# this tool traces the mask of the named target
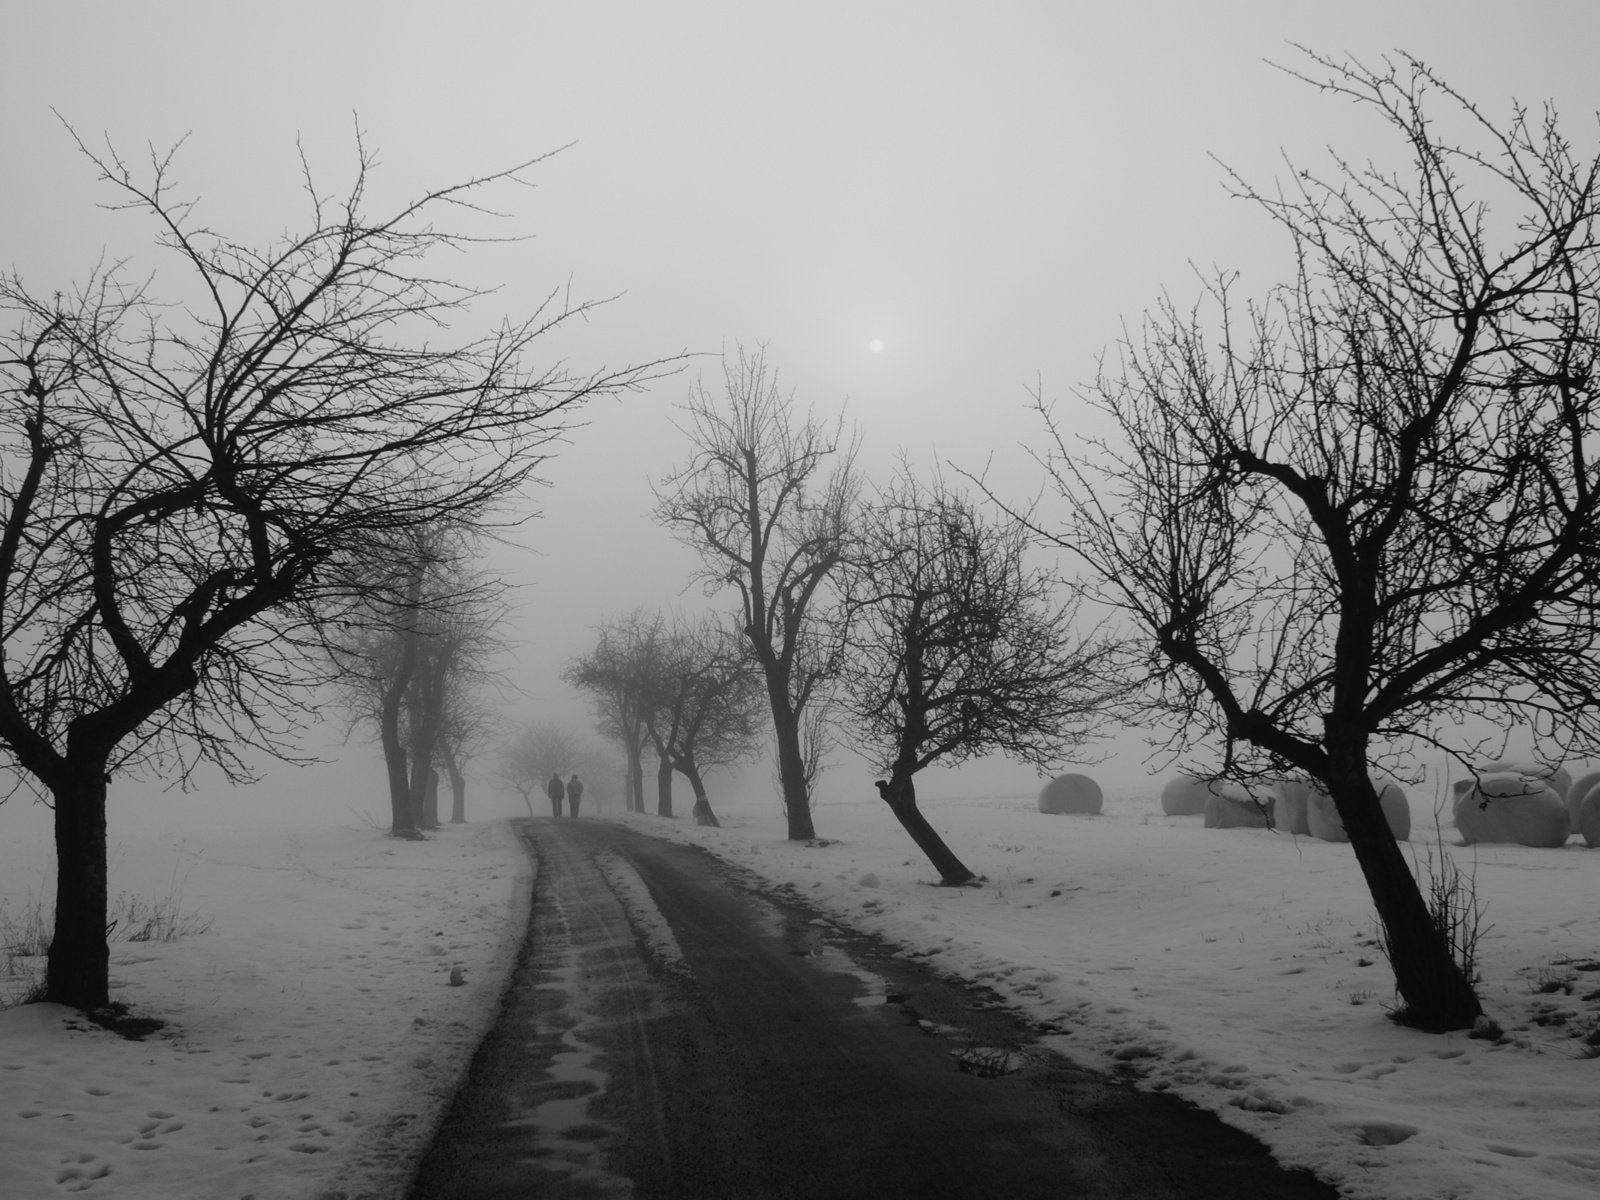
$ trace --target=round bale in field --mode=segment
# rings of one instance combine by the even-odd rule
[[[1206,780],[1192,775],[1178,775],[1163,786],[1160,798],[1163,814],[1171,816],[1183,816],[1202,815],[1205,811],[1207,800],[1211,797],[1210,783]]]
[[[1515,772],[1498,772],[1480,776],[1475,786],[1459,791],[1453,811],[1457,830],[1466,843],[1508,843],[1547,848],[1561,847],[1568,840],[1571,827],[1565,803],[1543,778],[1525,776]]]
[[[1586,847],[1600,847],[1600,786],[1592,786],[1584,799],[1575,824],[1576,831],[1583,837]]]
[[[1214,784],[1204,812],[1204,828],[1267,828],[1273,809],[1274,797],[1270,790],[1262,789],[1254,795],[1242,784],[1229,781]]]
[[[1308,813],[1309,797],[1316,787],[1309,780],[1293,779],[1280,779],[1269,785],[1274,797],[1273,811],[1275,827],[1283,833],[1301,836],[1309,834]]]
[[[1575,779],[1565,796],[1571,825],[1576,831],[1579,827],[1579,816],[1584,802],[1590,792],[1600,785],[1600,771],[1591,771]]]
[[[1500,760],[1478,768],[1477,773],[1480,777],[1484,775],[1508,773],[1517,774],[1526,778],[1542,780],[1558,797],[1565,799],[1573,783],[1572,775],[1563,766],[1531,759],[1518,760]]]
[[[1041,813],[1087,815],[1100,814],[1103,806],[1103,791],[1091,777],[1081,774],[1069,773],[1058,776],[1045,785],[1038,795],[1038,809]]]
[[[1331,797],[1321,790],[1313,788],[1308,798],[1308,830],[1311,836],[1330,842],[1346,842],[1350,840]],[[1378,788],[1379,804],[1391,834],[1398,841],[1409,841],[1411,822],[1409,802],[1405,790],[1393,781],[1383,781]]]

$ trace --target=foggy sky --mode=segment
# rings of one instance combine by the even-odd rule
[[[92,207],[107,198],[51,109],[93,141],[106,134],[130,158],[188,135],[177,173],[217,229],[259,241],[299,222],[297,137],[325,189],[349,181],[357,122],[380,157],[375,206],[568,146],[528,175],[537,188],[496,195],[510,213],[500,232],[531,238],[464,257],[462,278],[503,287],[481,317],[523,313],[569,279],[577,297],[621,296],[553,349],[580,370],[761,342],[798,400],[828,414],[846,403],[875,474],[903,447],[916,464],[979,467],[991,455],[1022,501],[1038,488],[1016,446],[1040,434],[1026,407],[1034,381],[1066,404],[1104,349],[1166,289],[1185,303],[1197,289],[1189,264],[1240,268],[1252,293],[1281,278],[1281,244],[1258,212],[1226,196],[1215,157],[1262,183],[1283,170],[1281,151],[1312,163],[1329,142],[1355,157],[1387,147],[1382,125],[1274,70],[1265,60],[1297,64],[1291,42],[1371,60],[1396,47],[1415,53],[1499,118],[1512,100],[1556,100],[1573,135],[1593,134],[1600,7],[1591,0],[1391,0],[1332,3],[1250,0],[1101,3],[424,3],[327,0],[244,6],[219,0],[74,3],[10,5],[0,86],[0,259],[40,290],[83,277],[103,253],[154,264],[149,221]],[[563,661],[589,644],[596,619],[638,606],[699,605],[698,588],[681,595],[694,559],[649,520],[650,485],[688,453],[670,420],[698,371],[715,387],[720,367],[708,356],[646,393],[594,406],[530,497],[541,512],[495,560],[507,577],[526,582],[516,632],[526,715],[581,723],[581,704],[554,681]],[[382,788],[366,747],[352,787]],[[1025,788],[1033,772],[1015,768],[992,778]],[[307,788],[286,783],[272,803],[288,805]],[[927,779],[928,792],[973,790]]]

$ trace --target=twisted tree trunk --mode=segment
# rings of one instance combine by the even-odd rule
[[[977,877],[950,849],[921,813],[917,805],[912,775],[895,770],[888,782],[875,780],[875,786],[901,824],[938,871],[944,886],[960,886],[973,882]]]

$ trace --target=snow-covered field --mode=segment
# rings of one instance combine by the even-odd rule
[[[702,845],[803,896],[839,920],[880,933],[947,970],[989,986],[1057,1032],[1045,1040],[1088,1063],[1138,1074],[1144,1086],[1174,1090],[1262,1138],[1287,1162],[1309,1166],[1353,1197],[1576,1200],[1600,1193],[1600,1058],[1584,1058],[1584,1039],[1600,1021],[1600,852],[1499,847],[1445,847],[1475,878],[1490,926],[1480,945],[1486,1004],[1509,1034],[1501,1043],[1411,1032],[1384,1019],[1391,979],[1373,943],[1369,904],[1348,847],[1250,830],[1202,830],[1199,818],[1162,817],[1156,783],[1111,793],[1101,817],[1041,816],[1027,798],[925,802],[931,820],[987,885],[946,891],[879,802],[820,804],[818,845],[788,844],[771,802],[723,808],[723,830],[634,816],[637,827]],[[129,1199],[391,1197],[401,1185],[490,1016],[520,929],[528,864],[503,821],[446,830],[426,844],[391,840],[367,826],[122,833],[113,838],[113,891],[175,903],[198,931],[169,942],[114,943],[115,995],[172,1024],[145,1042],[128,1042],[44,1005],[0,1011],[0,1197],[23,1200],[75,1191]],[[48,883],[48,844],[0,809],[0,895],[13,915]],[[1428,849],[1431,814],[1417,812],[1416,851]],[[630,912],[653,907],[629,886]],[[462,966],[465,986],[450,987],[451,967]]]
[[[112,836],[112,892],[178,915],[180,924],[208,929],[169,941],[112,941],[112,998],[171,1024],[145,1041],[127,1041],[51,1004],[0,1010],[0,1199],[33,1200],[79,1192],[119,1200],[327,1200],[400,1195],[493,1014],[523,929],[529,862],[508,822],[447,828],[429,842],[397,841],[370,827],[218,828]],[[54,885],[47,840],[17,835],[15,814],[0,810],[0,899],[11,919]]]

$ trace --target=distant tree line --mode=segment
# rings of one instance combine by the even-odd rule
[[[644,811],[643,754],[652,749],[657,766],[656,813],[673,816],[672,776],[681,772],[695,791],[695,819],[715,824],[702,776],[706,768],[745,760],[770,741],[791,839],[815,837],[811,789],[834,737],[846,738],[878,761],[878,794],[950,886],[976,879],[919,811],[912,778],[925,768],[998,751],[1044,767],[1085,743],[1127,688],[1116,641],[1097,629],[1078,635],[1073,589],[1034,560],[1040,538],[937,477],[920,481],[906,463],[892,481],[869,497],[856,470],[857,441],[842,425],[798,410],[761,351],[741,348],[724,360],[720,395],[697,385],[684,409],[692,458],[658,487],[657,518],[701,554],[700,580],[710,596],[731,590],[737,603],[727,616],[690,624],[640,612],[602,624],[595,648],[568,664],[566,679],[593,699],[602,733],[618,741],[629,760],[629,809]]]

